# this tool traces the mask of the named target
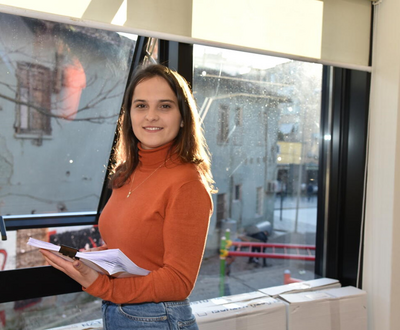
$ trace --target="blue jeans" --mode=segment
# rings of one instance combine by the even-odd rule
[[[198,330],[197,324],[188,300],[188,299],[181,301],[154,303],[128,304],[118,305],[108,301],[103,301],[102,305],[103,319],[103,330],[109,330],[136,329],[155,329],[176,330],[180,329],[191,330]]]

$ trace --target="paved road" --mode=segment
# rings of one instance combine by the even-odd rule
[[[248,264],[248,257],[237,257],[231,268],[231,275],[225,279],[225,295],[236,294],[253,291],[259,289],[283,284],[284,270],[290,270],[292,278],[303,280],[309,280],[314,278],[314,261],[274,259],[267,259],[267,267],[265,268],[252,264]],[[275,203],[274,220],[274,234],[270,237],[269,242],[291,243],[315,245],[316,220],[317,212],[316,204],[317,202],[316,198],[309,201],[304,197],[299,199],[286,197],[281,205],[279,198]],[[204,259],[196,286],[189,298],[193,301],[218,297],[220,291],[219,286],[220,282],[219,271],[220,260],[218,256]],[[298,211],[295,210],[298,205],[299,207]],[[297,233],[295,231],[297,221]],[[281,211],[280,205],[284,206]]]

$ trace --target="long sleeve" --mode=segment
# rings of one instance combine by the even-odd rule
[[[189,181],[185,180],[178,185],[168,186],[168,179],[165,184],[166,188],[163,191],[163,184],[158,184],[158,191],[163,192],[154,196],[156,202],[149,206],[156,210],[144,224],[134,223],[143,227],[136,229],[148,238],[136,243],[129,244],[131,249],[141,249],[140,253],[131,252],[132,260],[141,267],[151,264],[154,260],[157,265],[153,267],[150,274],[144,277],[135,277],[118,279],[102,275],[89,287],[84,290],[90,294],[115,303],[134,303],[182,300],[188,297],[194,286],[202,260],[212,208],[212,203],[210,195],[201,180],[197,179]],[[156,231],[157,224],[161,226],[161,231]],[[112,247],[113,243],[109,243],[106,238],[107,246]],[[153,231],[146,230],[150,227],[154,226]],[[110,236],[110,240],[115,241],[114,236]],[[142,193],[147,196],[147,189]],[[143,209],[147,206],[142,204]],[[139,201],[134,205],[139,205]],[[162,221],[157,221],[159,217]],[[153,219],[156,224],[152,224]]]

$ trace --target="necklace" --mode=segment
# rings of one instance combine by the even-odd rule
[[[163,166],[166,164],[167,160],[164,162],[157,168],[148,176],[137,186],[132,190],[132,186],[135,178],[136,170],[135,171],[133,174],[129,192],[128,193],[126,198],[129,198],[132,193],[133,192],[138,188],[146,181],[156,172]]]

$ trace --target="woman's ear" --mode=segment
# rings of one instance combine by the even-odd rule
[[[183,121],[182,119],[180,126],[181,127],[185,126],[184,125]]]

